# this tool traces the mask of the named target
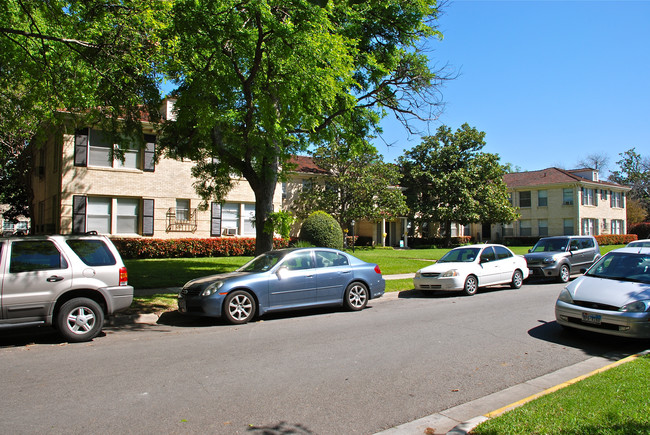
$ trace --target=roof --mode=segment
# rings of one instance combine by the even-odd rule
[[[327,171],[317,166],[312,157],[306,156],[301,156],[295,155],[291,157],[290,162],[291,163],[296,165],[295,171],[298,172],[318,174],[327,174]]]
[[[584,170],[569,171],[553,167],[536,171],[512,173],[504,174],[504,180],[508,188],[516,189],[518,188],[557,184],[580,183],[586,183],[600,185],[604,187],[613,187],[626,190],[630,189],[620,184],[604,181],[594,181],[575,174],[574,172],[579,172]]]

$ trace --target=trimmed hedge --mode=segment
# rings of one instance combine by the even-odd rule
[[[633,234],[623,234],[621,235],[596,235],[595,237],[599,244],[600,245],[617,245],[626,244],[630,242],[638,239],[637,235]]]
[[[122,258],[127,259],[179,258],[194,257],[246,256],[254,255],[256,238],[194,238],[172,239],[126,238],[111,238]],[[286,248],[289,240],[279,239],[274,239],[273,243],[274,249]]]
[[[650,238],[650,222],[643,222],[637,224],[631,225],[628,230],[628,233],[637,235],[639,239],[646,239]]]
[[[445,242],[445,238],[441,237],[430,238],[408,237],[408,246],[415,249],[419,248],[426,249],[433,247],[444,246]],[[451,242],[452,246],[460,246],[469,244],[473,242],[473,238],[470,236],[459,236],[451,238]]]

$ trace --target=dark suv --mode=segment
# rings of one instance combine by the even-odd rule
[[[595,238],[591,236],[559,236],[555,237],[547,237],[540,239],[525,257],[529,268],[530,278],[556,278],[561,282],[568,282],[571,274],[580,272],[588,268],[601,256],[599,246]]]
[[[128,285],[126,268],[114,245],[107,237],[94,234],[74,236],[59,235],[0,238],[0,327],[46,324],[55,326],[63,337],[70,342],[88,341],[97,336],[102,329],[105,316],[129,307],[133,298],[133,287]]]

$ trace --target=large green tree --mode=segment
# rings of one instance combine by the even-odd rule
[[[81,125],[98,125],[117,134],[126,132],[141,138],[141,120],[144,112],[148,112],[154,120],[161,101],[158,86],[162,77],[156,67],[160,65],[163,46],[159,35],[169,21],[170,2],[142,0],[0,0],[0,165],[11,168],[0,173],[3,202],[11,202],[17,210],[26,207],[26,196],[15,190],[22,182],[18,177],[24,176],[24,168],[15,165],[28,163],[29,159],[19,158],[27,140],[38,146],[33,139],[34,132],[44,123],[61,122],[60,112],[74,112],[76,122]]]
[[[272,201],[277,182],[291,169],[290,156],[305,151],[310,145],[330,143],[338,134],[356,134],[364,138],[370,128],[376,127],[380,118],[390,112],[406,123],[415,118],[428,119],[437,102],[437,87],[443,78],[430,69],[421,46],[422,39],[438,34],[434,26],[438,11],[434,0],[371,0],[367,1],[277,0],[242,1],[238,0],[178,0],[174,2],[173,25],[168,35],[167,74],[178,82],[175,121],[165,123],[161,143],[171,156],[192,158],[197,163],[193,174],[200,180],[196,188],[206,200],[223,200],[231,187],[231,173],[245,177],[255,195],[256,253],[272,249],[272,234],[265,223],[273,208]]]
[[[503,179],[505,167],[499,163],[499,155],[483,152],[485,133],[465,124],[454,132],[447,126],[441,125],[434,136],[424,137],[423,142],[401,156],[399,162],[402,173],[402,185],[406,190],[407,202],[413,214],[412,218],[421,225],[426,222],[440,222],[448,245],[451,237],[451,226],[453,222],[465,225],[471,223],[508,223],[517,219],[517,213],[508,200],[507,188]]]
[[[637,153],[635,147],[631,149],[619,154],[622,159],[616,162],[619,168],[610,174],[609,180],[621,184],[631,187],[631,191],[627,195],[637,201],[646,210],[646,216],[650,216],[650,158],[641,156],[641,154]]]
[[[299,217],[303,218],[315,210],[324,210],[333,216],[343,228],[349,228],[352,220],[375,220],[406,215],[408,211],[404,196],[398,186],[400,175],[397,165],[384,163],[383,158],[370,143],[363,141],[355,147],[341,140],[336,140],[325,146],[318,147],[312,155],[317,166],[327,172],[314,178],[310,187],[302,192],[292,206]]]

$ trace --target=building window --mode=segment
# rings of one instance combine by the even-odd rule
[[[538,220],[538,235],[541,236],[548,236],[548,221],[546,220]]]
[[[548,195],[547,190],[541,190],[539,191],[538,192],[538,207],[547,207],[548,205]]]
[[[598,233],[598,224],[596,219],[592,219],[588,218],[589,219],[582,219],[582,235],[597,235]]]
[[[574,203],[573,193],[573,189],[569,189],[565,188],[564,190],[563,188],[563,205],[573,205]]]
[[[528,220],[524,220],[520,221],[520,236],[530,236],[532,235],[532,231],[531,222]]]
[[[136,234],[138,231],[139,199],[129,198],[116,198],[116,234]]]
[[[564,219],[563,222],[563,231],[564,235],[573,235],[575,234],[574,227],[574,223],[573,219]]]
[[[514,192],[509,192],[508,195],[508,200],[511,206],[514,206],[513,193]]]
[[[239,234],[239,220],[240,204],[231,203],[227,203],[222,205],[221,209],[222,217],[221,216],[222,227],[225,235],[234,235]]]
[[[582,201],[582,205],[586,205],[591,206],[596,205],[595,202],[594,189],[592,189],[584,188],[582,194],[583,192]]]
[[[243,226],[244,232],[243,230],[243,235],[255,235],[255,229],[254,225],[255,219],[255,204],[244,204]]]
[[[601,200],[607,200],[608,198],[608,191],[604,189],[601,189],[600,192],[600,196]]]
[[[624,234],[624,228],[623,230],[624,221],[615,219],[611,221],[611,234]]]
[[[89,166],[124,168],[136,169],[140,168],[140,160],[141,162],[140,150],[137,145],[131,144],[122,149],[124,161],[119,158],[118,146],[112,143],[110,135],[103,131],[90,129],[88,144],[88,162]]]
[[[180,221],[185,222],[189,220],[190,204],[190,199],[176,199],[176,206],[175,215],[176,221]]]
[[[611,195],[610,204],[612,208],[623,208],[623,194],[620,192],[612,192]]]
[[[522,208],[530,208],[531,206],[531,192],[529,191],[519,192],[519,207]]]
[[[312,180],[308,179],[303,179],[302,182],[302,191],[306,192],[311,190],[312,186]]]
[[[111,214],[112,202],[111,198],[88,197],[87,204],[87,214],[86,227],[87,231],[96,231],[102,234],[111,234]]]

